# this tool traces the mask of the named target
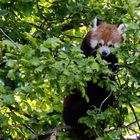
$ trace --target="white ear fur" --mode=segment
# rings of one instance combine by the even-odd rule
[[[119,48],[120,46],[120,42],[119,44],[118,42],[114,44],[115,49],[116,48]]]
[[[95,17],[92,21],[92,22],[94,26],[93,25],[94,32],[96,30],[97,26],[97,18]]]
[[[120,24],[118,28],[119,33],[122,34],[125,32],[128,26],[127,24]]]

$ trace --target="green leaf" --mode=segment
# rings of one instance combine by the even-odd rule
[[[8,75],[7,73],[7,77],[11,79],[11,80],[15,80],[16,78],[14,72],[14,70],[9,70]]]
[[[10,1],[8,0],[0,0],[0,2],[4,3],[8,3]]]
[[[9,13],[8,12],[7,10],[0,10],[0,16],[5,16]]]
[[[50,50],[47,48],[43,46],[45,45],[40,45],[40,52],[48,52],[49,54]]]
[[[50,47],[54,48],[60,44],[61,43],[60,39],[59,39],[55,37],[51,38],[49,38],[44,42],[44,46],[45,46],[49,48],[52,48]]]
[[[22,53],[24,54],[26,58],[30,59],[31,58],[35,55],[35,49],[30,48],[30,46],[28,45],[24,45],[22,49]]]
[[[91,69],[92,67],[94,71],[94,69],[98,72],[100,70],[100,66],[98,62],[97,64],[96,60],[91,66]]]
[[[33,0],[21,0],[24,2],[28,2],[26,3],[30,2],[33,2]]]
[[[33,3],[29,1],[30,2],[26,1],[27,2],[22,5],[22,9],[26,17],[27,15],[27,17],[30,16],[33,10]]]
[[[133,29],[134,30],[139,29],[139,25],[136,23],[129,23],[128,25],[129,29]]]
[[[40,63],[40,61],[38,57],[33,57],[30,61],[31,64],[35,66],[38,66]]]
[[[0,93],[6,93],[6,91],[3,85],[0,83]]]
[[[11,94],[7,95],[4,95],[2,96],[3,100],[3,102],[9,105],[10,103],[10,105],[14,103],[15,103],[15,99],[13,95]]]
[[[30,41],[33,46],[33,47],[38,48],[38,43],[36,38],[35,38],[30,34],[26,32],[23,33],[23,34],[26,38],[27,39]]]
[[[17,60],[15,60],[9,59],[6,64],[8,66],[12,68],[17,64]]]
[[[14,46],[14,44],[9,40],[3,40],[3,46],[7,45],[8,46]]]
[[[34,70],[37,72],[42,72],[45,67],[44,65],[41,65]]]

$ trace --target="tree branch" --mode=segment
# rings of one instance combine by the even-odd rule
[[[139,120],[133,107],[129,102],[129,107],[130,107],[133,113],[136,120],[136,122],[138,126],[138,127],[140,131],[140,127]]]
[[[36,134],[35,133],[32,128],[28,126],[25,124],[23,124],[25,128],[29,130],[32,134]]]
[[[127,128],[129,129],[132,130],[130,126],[138,122],[137,121],[134,121],[126,125],[122,125],[122,128]],[[111,128],[112,129],[106,130],[106,132],[110,132],[118,129],[118,127],[117,128]],[[137,132],[139,135],[140,133]],[[140,121],[140,119],[138,121]],[[136,131],[135,132],[136,132]]]
[[[30,115],[22,111],[23,112],[19,112],[18,108],[16,108],[10,105],[7,105],[9,106],[5,106],[8,107],[11,111],[15,111],[24,116],[30,119],[36,120],[38,123],[39,119],[34,117],[33,117]]]
[[[74,28],[74,24],[71,22],[68,23],[60,25],[61,26],[61,30],[62,32],[65,31],[69,30]],[[80,22],[79,24],[79,28],[80,27],[84,25],[83,22]]]
[[[17,45],[6,33],[0,28],[0,30],[6,38],[8,38],[13,44],[16,48],[19,48]]]
[[[63,132],[71,130],[77,130],[82,128],[78,127],[66,126],[61,126],[63,127],[56,127],[46,132],[45,132],[38,136],[38,140],[41,140],[46,138],[50,136],[51,134],[59,132]]]

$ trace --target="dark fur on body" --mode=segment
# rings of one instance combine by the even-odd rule
[[[99,108],[104,99],[107,98],[110,93],[110,91],[106,91],[106,90],[105,86],[104,88],[99,87],[97,83],[93,83],[92,81],[87,81],[87,86],[85,89],[86,93],[89,98],[89,102],[87,102],[85,98],[82,97],[80,91],[76,90],[77,89],[73,90],[73,94],[66,97],[65,96],[64,103],[64,108],[63,115],[64,121],[67,125],[76,126],[78,125],[78,119],[81,117],[86,116],[86,114],[87,110],[91,109],[91,106],[95,106],[95,107]],[[90,33],[85,37],[81,46],[81,48],[86,57],[91,56],[96,57],[96,50],[91,48],[89,43],[89,39],[91,38],[88,37]],[[109,61],[109,66],[108,66],[112,71],[116,71],[118,69],[115,64],[119,61],[118,60],[115,55],[111,54],[106,57],[102,57],[102,59],[105,59],[108,63]],[[104,103],[102,107],[102,111],[106,110],[110,105],[111,107],[114,101],[114,97],[115,96],[111,95],[108,100]],[[111,76],[111,80],[115,80],[113,76],[113,79]]]
[[[76,89],[73,90],[73,94],[69,95],[70,96],[65,97],[64,101],[63,114],[63,118],[66,125],[68,125],[76,127],[80,127],[82,126],[82,128],[81,130],[76,132],[77,135],[80,134],[78,137],[82,138],[80,139],[83,140],[92,140],[95,138],[90,138],[83,133],[85,127],[83,127],[84,125],[79,124],[78,122],[79,118],[86,116],[88,110],[93,109],[92,107],[101,108],[101,111],[105,111],[108,107],[113,105],[115,98],[113,94],[109,94],[111,93],[111,90],[109,91],[106,90],[106,87],[102,87],[104,88],[98,86],[98,80],[97,83],[93,83],[92,81],[87,81],[87,85],[85,88],[86,93],[89,99],[89,102],[87,102],[85,98],[83,98],[80,91]],[[90,56],[93,56],[95,59],[97,52],[97,48],[95,48],[93,49],[90,45],[90,43],[91,31],[90,31],[83,40],[81,47],[81,49],[83,52],[86,58]],[[102,59],[106,60],[108,63],[108,68],[113,72],[117,71],[118,70],[118,66],[115,64],[119,62],[118,61],[117,57],[113,54],[111,53],[107,56],[102,56],[101,54]],[[102,80],[103,80],[104,74],[100,74],[102,75],[99,75],[99,81]],[[110,76],[110,80],[114,80],[115,82],[115,77],[116,76],[112,75]],[[102,108],[101,105],[102,103],[107,97],[107,100],[103,103]],[[104,123],[103,126],[104,128]]]

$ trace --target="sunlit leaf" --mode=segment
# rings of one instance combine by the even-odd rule
[[[15,80],[16,78],[14,72],[14,70],[10,70],[7,75],[7,77],[11,79],[11,80]]]

